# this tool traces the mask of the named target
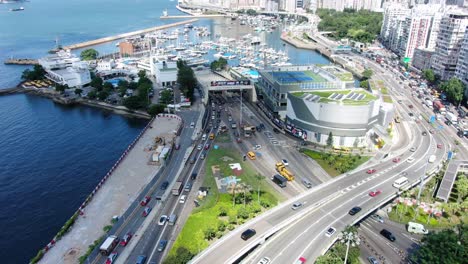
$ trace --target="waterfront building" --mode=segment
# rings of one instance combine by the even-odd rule
[[[468,86],[468,26],[465,31],[465,33],[461,47],[459,57],[457,63],[455,75],[458,78],[464,83],[467,88]],[[465,95],[467,99],[468,97],[468,89],[465,89]]]
[[[154,68],[154,74],[156,79],[156,83],[163,87],[175,85],[177,80],[177,74],[178,70],[177,66],[177,62],[173,61],[169,61],[164,59],[156,60],[158,59],[154,58],[152,60],[152,68]]]
[[[39,59],[38,62],[46,71],[46,77],[57,84],[66,85],[70,87],[82,87],[87,84],[91,83],[91,77],[88,65],[86,62],[81,61],[81,59],[75,55],[70,52],[70,50],[61,50],[56,53]]]
[[[110,71],[115,68],[116,64],[114,60],[102,60],[97,62],[96,69],[99,72]]]
[[[412,58],[411,66],[418,70],[420,70],[429,69],[431,66],[430,62],[432,57],[434,53],[434,50],[427,49],[421,48],[416,48],[414,51],[413,60]]]
[[[442,80],[447,80],[454,76],[460,52],[466,29],[468,25],[468,13],[466,10],[458,9],[452,9],[444,15],[440,23],[439,33],[435,50],[435,53],[432,59],[431,65],[434,70],[434,72],[440,76]]]

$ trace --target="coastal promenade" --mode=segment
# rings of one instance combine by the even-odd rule
[[[39,262],[42,263],[77,263],[79,257],[86,253],[88,246],[104,234],[103,228],[111,224],[111,219],[115,216],[122,216],[127,209],[134,201],[138,199],[139,194],[152,179],[160,169],[162,165],[154,165],[149,162],[153,152],[148,149],[154,144],[156,136],[162,138],[166,146],[170,146],[175,134],[174,134],[182,125],[181,119],[172,115],[168,118],[161,115],[151,121],[136,141],[132,143],[112,168],[110,172],[101,180],[95,190],[92,191],[92,199],[84,206],[80,207],[81,212],[71,230],[52,246]]]
[[[208,15],[200,14],[194,14],[192,15],[184,15],[166,16],[161,16],[160,19],[172,19],[189,18],[216,18],[225,17],[229,17],[228,15],[220,14],[210,14],[212,15],[206,14]]]
[[[195,22],[199,19],[192,19],[179,22],[149,28],[130,32],[102,38],[88,41],[75,44],[63,47],[64,49],[68,49],[72,50],[92,46],[109,42],[117,40],[143,34],[161,30],[186,24]],[[189,16],[187,17],[191,17],[193,16]]]

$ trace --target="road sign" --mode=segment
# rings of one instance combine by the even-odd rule
[[[447,160],[451,160],[453,155],[453,152],[452,151],[448,151],[448,153]]]
[[[433,114],[430,118],[429,122],[432,123],[434,123],[436,119],[434,115]]]

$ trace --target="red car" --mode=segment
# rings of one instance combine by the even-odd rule
[[[372,174],[376,172],[376,169],[369,169],[368,171],[367,169],[367,174]]]
[[[393,159],[393,162],[396,163],[400,162],[401,158],[399,157],[397,157]]]
[[[442,144],[437,144],[437,148],[440,149],[442,148]]]
[[[105,263],[107,264],[111,264],[115,262],[114,261],[116,258],[118,254],[117,252],[112,252],[107,258]]]
[[[122,246],[126,246],[132,237],[132,234],[131,233],[127,233],[122,239],[120,242],[121,247]]]
[[[153,208],[147,207],[146,207],[142,214],[143,218],[144,217],[148,216],[152,209]]]
[[[373,191],[372,191],[368,194],[372,197],[374,197],[380,194],[381,192],[381,190],[375,190]]]
[[[413,105],[408,105],[408,106],[411,110],[413,107]]]
[[[204,149],[207,150],[210,148],[210,144],[205,144],[205,145]]]
[[[146,196],[140,203],[141,206],[146,206],[151,199],[151,196]]]
[[[294,263],[297,264],[302,264],[306,263],[306,259],[307,258],[301,257]]]

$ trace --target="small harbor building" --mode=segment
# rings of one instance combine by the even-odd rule
[[[82,87],[87,84],[91,83],[91,77],[88,65],[86,62],[81,61],[81,59],[73,54],[68,50],[61,50],[56,53],[45,57],[38,60],[39,64],[45,69],[47,78],[56,83],[63,85],[67,85],[70,87]]]

